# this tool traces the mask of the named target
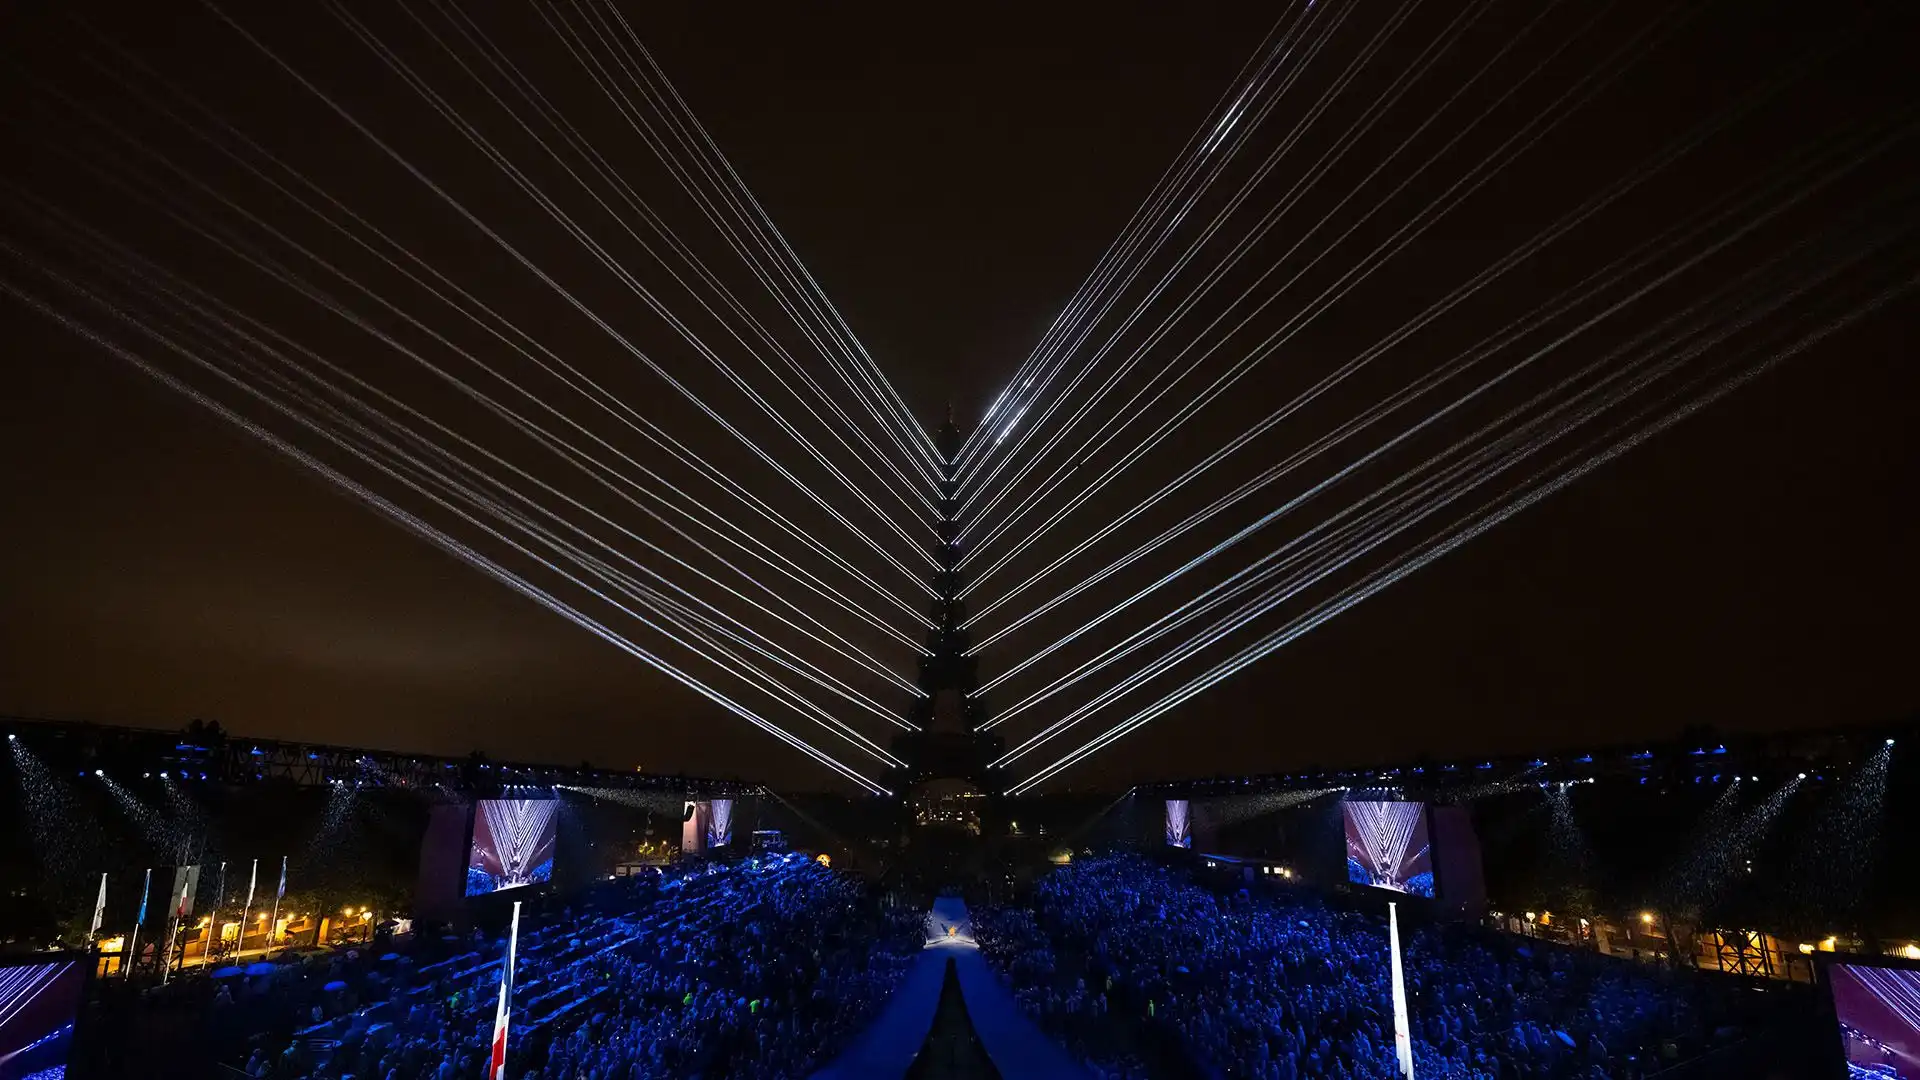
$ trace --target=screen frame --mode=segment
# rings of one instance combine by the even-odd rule
[[[1194,843],[1193,799],[1189,798],[1163,799],[1160,829],[1160,846],[1176,850],[1192,852]],[[1166,838],[1170,822],[1171,808],[1176,802],[1185,806],[1185,843],[1176,843]]]
[[[70,1074],[76,1064],[80,1063],[83,1050],[88,1045],[85,1037],[88,1027],[89,1006],[100,955],[92,950],[67,949],[58,951],[16,956],[0,957],[0,970],[72,962],[80,969],[80,985],[74,1013],[73,1030],[73,1045],[66,1064]]]
[[[1340,808],[1339,833],[1341,857],[1339,877],[1349,888],[1401,898],[1412,903],[1438,903],[1441,893],[1439,863],[1434,852],[1432,809],[1435,804],[1431,800],[1406,798],[1394,799],[1375,798],[1353,799],[1343,797],[1334,804]],[[1349,818],[1345,807],[1351,803],[1412,803],[1420,806],[1420,826],[1427,842],[1428,872],[1433,882],[1433,895],[1426,895],[1353,880],[1346,856],[1347,831]]]
[[[720,849],[735,850],[734,840],[736,815],[738,804],[733,797],[706,799],[707,816],[703,826],[703,850],[710,851]],[[725,836],[716,840],[715,826],[719,820],[725,820]],[[726,806],[724,816],[716,812],[714,808],[722,805]]]
[[[562,802],[557,795],[549,798],[517,798],[503,795],[470,799],[468,803],[464,851],[460,860],[458,889],[462,903],[484,902],[486,898],[506,893],[525,895],[530,891],[552,887],[554,875],[558,874],[560,816],[558,804]],[[552,824],[554,836],[554,867],[547,879],[502,887],[482,893],[471,893],[466,890],[473,864],[473,844],[482,813],[482,804],[490,801],[514,802],[549,801],[556,803]]]
[[[1820,987],[1820,1008],[1827,1026],[1827,1076],[1842,1080],[1849,1076],[1845,1037],[1842,1033],[1831,977],[1831,968],[1838,966],[1870,967],[1920,972],[1920,960],[1898,956],[1816,951],[1813,955],[1816,980]]]

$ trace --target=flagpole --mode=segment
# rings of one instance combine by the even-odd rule
[[[1399,1075],[1406,1080],[1412,1080],[1414,1075],[1409,1016],[1404,983],[1401,945],[1397,925],[1397,905],[1389,902],[1392,999],[1394,1022],[1394,1037]]]
[[[97,952],[97,938],[104,919],[104,910],[106,902],[108,874],[102,873],[96,906],[91,922],[88,937],[88,947],[90,952]]]
[[[179,936],[179,929],[183,928],[189,891],[193,881],[193,873],[189,870],[181,874],[182,888],[175,914],[170,920],[167,947],[161,982],[163,986],[168,983],[172,969],[175,945]],[[184,946],[181,950],[181,960],[184,967]],[[203,954],[203,966],[206,959]]]
[[[256,856],[252,861],[249,886],[237,934],[235,958],[237,962],[243,955],[245,938],[257,881],[258,860]]]
[[[491,1052],[485,1080],[506,1080],[505,1062],[509,1021],[511,1013],[511,992],[517,952],[517,938],[521,907],[521,901],[514,901],[507,953],[502,972],[501,986]]]
[[[278,925],[277,916],[281,901],[284,895],[286,883],[287,856],[283,855],[283,859],[279,883],[273,907],[273,913],[269,921],[266,959],[270,960],[272,955],[274,935]]]
[[[123,978],[130,979],[133,966],[138,956],[137,950],[139,930],[145,918],[151,881],[151,868],[147,868],[145,876],[139,909],[129,944],[129,952],[123,959]]]
[[[207,931],[203,945],[203,967],[208,964],[221,910],[224,906],[225,896],[225,876],[226,860],[221,860],[219,872],[218,896],[209,918]],[[182,962],[184,965],[184,947],[182,953]]]

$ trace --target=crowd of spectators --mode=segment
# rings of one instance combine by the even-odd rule
[[[797,856],[768,856],[607,883],[589,895],[532,905],[520,933],[507,1071],[518,1080],[638,1080],[643,1077],[778,1078],[810,1076],[878,1013],[922,948],[927,931],[923,907],[892,904],[860,881]],[[1133,854],[1081,858],[1042,877],[1021,904],[973,904],[971,934],[1020,1007],[1102,1080],[1218,1078],[1369,1080],[1396,1076],[1388,935],[1381,912],[1286,886],[1243,888]],[[1413,1058],[1422,1080],[1637,1080],[1731,1040],[1724,988],[1684,974],[1456,924],[1402,924]],[[280,1080],[444,1080],[480,1074],[489,1051],[506,942],[497,931],[423,935],[408,943],[292,959],[234,976],[142,991],[141,1017],[197,1014],[220,1059],[247,1076]]]
[[[1117,992],[1111,975],[1069,947],[1057,953],[1032,908],[985,906],[972,911],[973,935],[989,964],[1007,984],[1021,1010],[1061,1042],[1097,1080],[1141,1080],[1165,1075],[1169,1069],[1152,1069],[1135,1045],[1142,1028],[1131,1022],[1131,1008],[1123,991]]]
[[[1175,1044],[1191,1074],[1280,1080],[1396,1078],[1388,933],[1380,913],[1333,908],[1303,890],[1222,890],[1202,886],[1185,873],[1133,854],[1078,860],[1037,883],[1030,905],[975,911],[974,937],[1029,1014],[1104,1075],[1130,1077],[1147,1072],[1136,1056],[1112,1054],[1111,1047],[1151,1048],[1157,1035]],[[1470,927],[1440,924],[1403,931],[1405,981],[1416,1075],[1444,1080],[1635,1080],[1736,1036],[1718,1027],[1725,994],[1697,979],[1576,950],[1534,944]]]
[[[532,1080],[635,1080],[642,1077],[807,1077],[832,1056],[846,1037],[860,1029],[894,991],[924,940],[923,912],[877,905],[857,881],[801,860],[798,871],[734,884],[724,909],[706,907],[635,950],[604,954],[595,967],[613,990],[606,1009],[549,1046],[543,1065],[517,1074]]]
[[[860,882],[794,855],[702,866],[601,894],[596,911],[563,911],[522,926],[516,969],[508,1074],[527,1080],[637,1080],[644,1077],[775,1078],[809,1076],[891,993],[923,940],[923,912],[888,907]],[[214,1007],[232,1012],[222,1028],[261,1031],[237,1015],[253,1008],[293,1009],[301,1024],[287,1036],[257,1035],[241,1067],[247,1076],[306,1080],[448,1080],[482,1073],[494,1024],[505,941],[484,936],[434,964],[412,965],[405,954],[335,958],[316,985],[317,974],[240,981],[238,998],[224,986]]]

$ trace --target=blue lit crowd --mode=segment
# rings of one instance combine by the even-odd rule
[[[1196,1075],[1280,1080],[1396,1078],[1388,937],[1383,917],[1371,912],[1335,910],[1302,891],[1213,890],[1138,855],[1087,859],[1049,873],[1037,886],[1030,906],[975,911],[973,933],[1029,1015],[1080,1055],[1097,1075],[1132,1078],[1150,1073],[1134,1049],[1169,1044]],[[1460,926],[1432,926],[1406,933],[1404,962],[1416,1075],[1447,1080],[1636,1080],[1713,1047],[1722,998],[1700,981],[1599,955],[1523,941]]]
[[[923,940],[923,912],[885,907],[859,882],[796,856],[720,864],[624,887],[613,912],[574,914],[521,930],[508,1074],[526,1080],[636,1080],[655,1077],[774,1078],[808,1076],[869,1019],[894,989]],[[443,1080],[481,1075],[494,1023],[504,942],[493,940],[418,969],[398,958],[351,978],[333,979],[284,1045],[255,1045],[241,1068],[248,1076],[321,1080]]]
[[[795,856],[701,865],[641,880],[608,883],[584,908],[530,918],[520,936],[508,1070],[516,1080],[639,1080],[643,1078],[800,1078],[827,1064],[897,988],[925,942],[924,908],[890,905],[857,880]],[[972,907],[973,936],[1022,1009],[1102,1080],[1173,1076],[1267,1080],[1370,1080],[1396,1077],[1387,931],[1379,912],[1341,909],[1302,889],[1222,887],[1135,854],[1082,859],[1044,875],[1023,905]],[[1402,928],[1414,1059],[1422,1080],[1637,1080],[1714,1048],[1726,1007],[1721,988],[1655,968],[1453,924]],[[226,1058],[249,1077],[301,1080],[448,1080],[482,1074],[494,1023],[505,941],[481,934],[414,955],[334,954],[219,988],[213,1029],[254,1033]]]

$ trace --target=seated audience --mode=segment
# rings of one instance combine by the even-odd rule
[[[975,938],[1028,1013],[1104,1076],[1146,1076],[1138,1051],[1172,1044],[1193,1074],[1283,1080],[1396,1078],[1388,936],[1379,914],[1335,910],[1303,893],[1222,894],[1136,854],[1080,860],[1041,879],[1029,908],[982,909],[973,914]],[[1712,1046],[1717,996],[1698,981],[1621,960],[1526,942],[1455,925],[1437,925],[1405,933],[1404,968],[1416,1075],[1449,1080],[1593,1080],[1643,1077]]]

